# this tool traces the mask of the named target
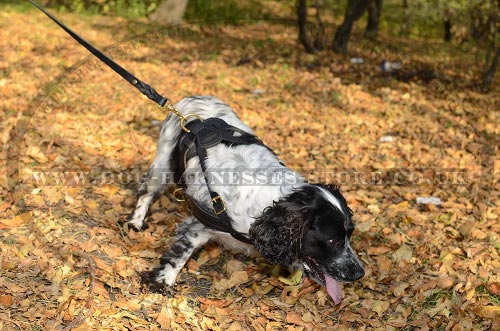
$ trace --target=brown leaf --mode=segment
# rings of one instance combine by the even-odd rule
[[[116,246],[106,245],[105,244],[102,248],[102,249],[107,256],[111,258],[118,258],[123,256],[123,252],[121,248]]]
[[[491,293],[495,295],[499,295],[500,293],[500,283],[498,282],[493,282],[488,284],[488,289],[490,292]]]
[[[246,271],[237,271],[233,273],[229,279],[222,279],[213,283],[214,288],[218,291],[222,292],[230,288],[246,283],[249,279],[248,275]]]
[[[382,279],[391,272],[393,268],[391,260],[387,257],[385,256],[381,256],[377,258],[377,262],[379,269],[379,279]]]
[[[500,318],[500,306],[482,305],[484,306],[479,306],[474,309],[474,312],[479,316],[485,318],[495,319],[496,318]]]
[[[451,277],[444,276],[446,277],[442,277],[438,278],[437,283],[438,287],[445,289],[451,288],[454,284],[454,279]]]
[[[286,322],[289,323],[298,325],[303,327],[307,330],[313,330],[314,328],[314,324],[309,322],[305,322],[302,318],[301,315],[295,312],[288,312],[286,318]]]
[[[405,282],[399,282],[395,284],[394,284],[391,289],[393,294],[397,297],[401,297],[405,290],[405,289],[409,287],[409,284]]]
[[[395,259],[401,261],[409,262],[411,259],[413,255],[413,251],[412,251],[411,247],[410,247],[406,245],[402,245],[399,249],[394,252],[393,257]]]
[[[26,155],[30,156],[31,157],[40,163],[45,163],[49,160],[48,159],[42,151],[41,151],[39,146],[31,145],[30,145],[26,151]]]
[[[230,274],[231,274],[236,271],[240,271],[245,269],[245,265],[241,262],[237,260],[233,259],[230,259],[226,264],[225,268],[227,273]]]

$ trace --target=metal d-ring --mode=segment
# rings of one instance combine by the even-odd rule
[[[203,122],[203,118],[197,114],[190,113],[190,114],[183,115],[181,118],[180,123],[181,128],[186,132],[189,133],[190,131],[189,129],[185,127],[185,123],[189,117],[195,117],[201,121]]]
[[[171,196],[178,202],[182,202],[186,201],[186,199],[184,193],[184,189],[182,188],[176,188],[171,192]]]

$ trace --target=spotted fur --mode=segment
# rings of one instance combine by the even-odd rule
[[[329,275],[340,281],[353,281],[363,276],[364,270],[349,242],[354,226],[351,220],[351,214],[345,200],[336,187],[307,183],[301,175],[288,168],[279,161],[274,153],[264,146],[255,144],[234,146],[220,144],[208,149],[207,168],[234,171],[249,169],[250,178],[256,180],[250,185],[219,185],[214,188],[224,200],[227,213],[233,221],[233,227],[237,231],[250,236],[253,246],[238,241],[226,233],[216,231],[205,226],[192,216],[187,217],[179,226],[172,245],[160,260],[160,266],[148,273],[146,278],[154,287],[159,284],[174,285],[178,274],[193,252],[212,239],[232,249],[251,255],[257,252],[272,263],[288,266],[302,265],[306,273],[320,284],[324,284],[324,274]],[[136,208],[129,218],[128,227],[139,231],[146,227],[145,217],[151,202],[169,186],[176,161],[176,144],[183,133],[180,128],[178,117],[170,114],[163,123],[156,156],[140,189]],[[203,118],[216,117],[221,118],[229,124],[254,135],[252,130],[241,121],[229,106],[215,97],[201,96],[185,98],[175,106],[183,114],[197,114]],[[192,158],[188,163],[185,178],[188,184],[185,191],[208,210],[210,198],[197,158]],[[266,179],[277,178],[286,179],[271,183],[259,183],[257,171],[264,171]],[[202,177],[202,186],[189,176]]]

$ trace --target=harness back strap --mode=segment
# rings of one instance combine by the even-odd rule
[[[264,146],[261,140],[254,136],[244,131],[230,125],[218,118],[210,118],[203,121],[195,120],[186,125],[190,132],[184,135],[179,142],[179,162],[176,174],[176,180],[182,180],[182,175],[186,171],[187,162],[192,158],[196,156],[200,159],[200,164],[211,199],[212,210],[207,210],[207,208],[199,205],[194,199],[186,195],[192,214],[204,225],[215,230],[229,233],[236,239],[243,242],[251,244],[252,242],[247,236],[235,230],[232,225],[232,221],[226,211],[223,199],[218,193],[211,189],[210,185],[211,179],[206,165],[207,155],[207,149],[222,143],[229,145],[239,145],[258,144]]]

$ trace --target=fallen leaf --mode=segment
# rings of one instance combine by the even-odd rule
[[[167,312],[167,309],[163,306],[161,309],[160,313],[158,313],[156,320],[160,325],[161,329],[165,330],[169,330],[170,328],[170,319]]]
[[[475,308],[474,311],[477,315],[483,318],[488,318],[492,319],[499,318],[500,316],[500,306],[483,305]]]
[[[33,213],[30,211],[19,215],[11,219],[0,219],[0,228],[6,229],[18,227],[26,223],[31,220]]]
[[[387,301],[375,300],[372,305],[371,309],[377,313],[380,318],[384,312],[389,308],[389,302]]]
[[[394,252],[393,255],[392,255],[395,260],[401,261],[410,262],[411,259],[413,255],[413,251],[412,251],[411,247],[410,247],[406,245],[402,245],[399,249]]]
[[[232,259],[228,261],[227,262],[225,266],[226,271],[228,274],[232,274],[233,272],[240,271],[245,269],[245,265],[241,262],[237,260],[233,259]]]
[[[302,278],[302,270],[296,270],[286,278],[284,277],[279,277],[279,280],[283,283],[287,285],[298,285]]]
[[[490,292],[491,293],[495,295],[499,295],[500,293],[500,283],[496,282],[493,282],[488,284],[488,289]]]
[[[286,318],[286,322],[289,323],[298,325],[303,327],[307,330],[313,330],[315,325],[309,322],[305,322],[302,318],[301,315],[295,312],[288,312]]]
[[[399,282],[395,284],[394,284],[391,289],[393,294],[397,297],[401,297],[405,290],[405,289],[409,287],[409,284],[405,282]]]
[[[374,247],[369,247],[368,250],[368,254],[371,255],[380,255],[385,254],[390,251],[391,251],[391,248],[387,246],[376,246]]]
[[[6,295],[0,295],[0,305],[5,306],[3,307],[8,307],[12,305],[13,303],[13,296],[9,294],[4,294]]]
[[[248,275],[246,271],[236,271],[231,275],[229,279],[222,279],[213,283],[214,288],[218,291],[222,292],[230,288],[246,283],[249,279]]]

